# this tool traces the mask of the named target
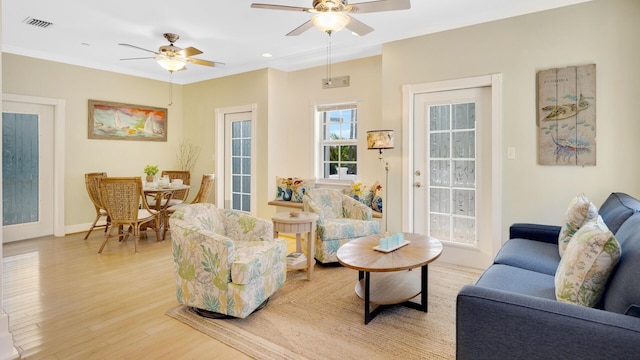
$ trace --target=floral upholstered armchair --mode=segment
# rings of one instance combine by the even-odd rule
[[[372,219],[372,209],[358,201],[336,190],[320,188],[310,189],[303,199],[304,211],[318,214],[317,227],[315,243],[315,258],[322,263],[337,262],[337,251],[339,247],[353,239],[364,236],[380,233],[380,223]]]
[[[286,265],[287,245],[284,239],[273,239],[273,226],[271,222],[240,211],[219,209],[214,204],[198,203],[181,207],[171,216],[170,221],[177,300],[182,304],[192,307],[202,315],[215,317],[226,316],[245,318],[264,303],[286,280]]]

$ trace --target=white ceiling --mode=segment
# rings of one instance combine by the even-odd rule
[[[185,84],[269,67],[285,71],[292,71],[326,64],[328,35],[312,28],[298,37],[288,37],[284,35],[311,18],[311,14],[302,12],[282,11],[249,8],[252,2],[269,3],[292,6],[311,7],[312,0],[90,0],[2,0],[2,51],[27,56],[165,81],[171,81],[170,75],[152,59],[121,61],[120,58],[143,57],[154,54],[117,45],[125,43],[156,51],[159,46],[168,44],[161,34],[172,31],[182,36],[175,45],[184,48],[193,46],[204,52],[196,58],[225,63],[224,67],[207,67],[190,64],[187,70],[174,73],[172,82]],[[380,54],[383,43],[583,2],[591,0],[413,0],[409,10],[361,14],[353,16],[376,30],[360,38],[345,30],[332,34],[332,63]],[[25,24],[24,20],[29,17],[54,23],[49,28],[41,28]],[[261,57],[266,52],[273,54],[271,58]],[[352,0],[352,3],[369,1]]]

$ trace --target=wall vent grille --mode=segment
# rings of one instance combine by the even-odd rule
[[[36,19],[31,17],[27,17],[23,22],[28,25],[30,25],[42,28],[47,28],[52,25],[54,24],[52,23],[47,21]]]

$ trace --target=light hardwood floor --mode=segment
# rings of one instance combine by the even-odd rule
[[[63,238],[48,237],[4,244],[3,257],[4,310],[9,316],[10,330],[14,338],[14,344],[23,358],[32,359],[247,359],[247,356],[217,341],[166,315],[165,311],[176,305],[170,235],[164,242],[157,242],[153,232],[140,240],[138,253],[134,254],[133,238],[123,244],[111,238],[100,256],[97,252],[103,238],[102,230],[94,230],[88,240],[83,240],[84,233],[69,235]]]

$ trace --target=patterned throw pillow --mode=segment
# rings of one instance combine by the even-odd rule
[[[558,241],[559,254],[562,257],[568,244],[572,237],[583,224],[589,220],[594,219],[598,216],[598,211],[594,204],[588,200],[585,194],[581,194],[572,199],[571,201],[565,215],[565,221],[562,226]]]
[[[275,200],[297,202],[302,203],[302,198],[311,188],[315,187],[315,179],[287,178],[276,177],[277,194]]]
[[[371,187],[365,185],[360,182],[356,182],[351,187],[344,190],[345,194],[357,200],[368,207],[371,207],[372,202],[373,198],[373,191]]]
[[[311,189],[315,187],[315,179],[307,179],[293,178],[292,181],[293,194],[291,200],[292,202],[296,202],[301,203],[304,195]]]
[[[383,211],[382,189],[382,185],[378,182],[375,182],[373,186],[372,185],[373,193],[373,197],[371,207],[373,210],[382,213]]]
[[[620,245],[599,215],[597,218],[587,221],[572,237],[558,266],[555,276],[555,288],[557,301],[591,307],[595,305],[603,293],[609,277],[621,255]]]
[[[293,182],[292,178],[283,178],[276,176],[276,180],[277,192],[275,200],[284,201],[291,201],[292,196],[293,192],[292,186]]]

